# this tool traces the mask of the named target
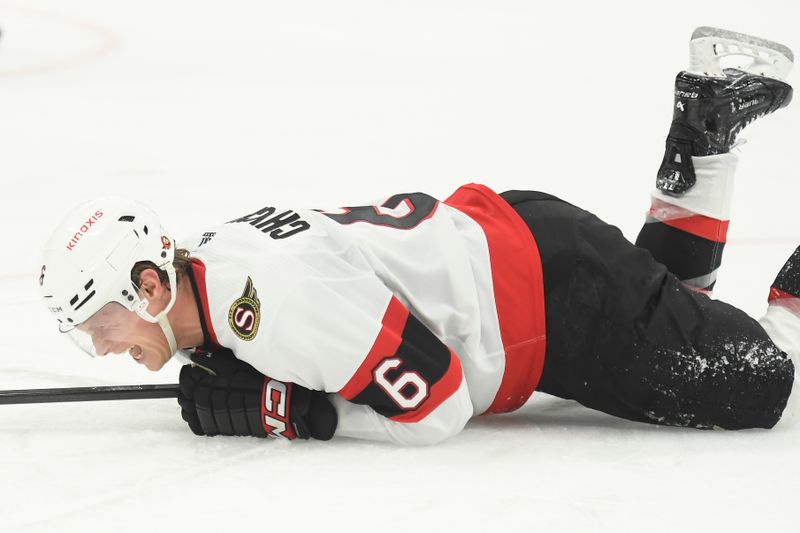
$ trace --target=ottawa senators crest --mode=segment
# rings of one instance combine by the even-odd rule
[[[260,302],[257,296],[257,292],[253,285],[252,279],[248,277],[244,291],[241,297],[234,301],[229,310],[229,325],[237,336],[242,340],[249,341],[253,339],[257,333],[260,321]]]

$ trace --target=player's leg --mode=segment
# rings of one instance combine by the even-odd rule
[[[759,321],[762,326],[776,345],[790,356],[795,364],[796,368],[800,368],[800,248],[799,246],[781,269],[771,287],[768,299],[769,303],[767,312]],[[800,392],[797,382],[790,397],[789,406],[786,410],[782,420],[796,419],[800,418]]]
[[[713,290],[727,238],[733,192],[734,178],[738,157],[734,152],[693,158],[697,181],[696,185],[682,197],[669,196],[657,188],[651,195],[651,205],[644,224],[636,240],[636,245],[649,250],[655,259],[663,264],[689,288],[708,293]]]
[[[710,292],[715,282],[725,246],[730,215],[737,155],[731,151],[741,130],[752,121],[789,104],[792,94],[791,86],[774,77],[786,74],[791,65],[791,52],[781,45],[761,39],[709,28],[698,28],[690,42],[692,64],[689,71],[680,72],[675,79],[673,118],[646,221],[635,244],[646,249],[690,288]],[[747,60],[764,53],[764,57],[772,55],[777,66],[765,67],[760,60],[739,69],[715,70],[730,44],[742,59]],[[695,60],[705,54],[712,58],[705,63]]]
[[[543,193],[508,191],[502,195],[528,224],[537,242],[543,266],[547,335],[545,366],[538,390],[577,401],[591,408],[633,420],[678,426],[740,428],[773,426],[780,417],[793,382],[793,363],[778,349],[759,323],[734,307],[688,289],[648,252],[629,243],[618,229],[603,222],[590,213]]]

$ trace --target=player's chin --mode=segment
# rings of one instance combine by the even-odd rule
[[[155,372],[155,371],[159,371],[164,365],[166,361],[158,360],[154,360],[156,361],[144,361],[143,363],[148,370]]]
[[[136,362],[145,366],[149,370],[154,372],[160,370],[165,364],[168,358],[159,356],[160,354],[155,356],[151,354],[144,354],[141,358],[136,360]]]

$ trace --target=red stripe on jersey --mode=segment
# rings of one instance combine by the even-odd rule
[[[391,417],[391,420],[403,423],[410,423],[417,422],[425,418],[434,410],[457,391],[461,384],[463,376],[463,373],[459,358],[450,350],[450,363],[446,372],[431,388],[429,397],[424,401],[418,409],[399,415]]]
[[[444,203],[461,211],[478,223],[486,236],[489,254],[494,296],[501,337],[505,352],[505,368],[501,383],[492,403],[486,412],[509,412],[523,405],[534,391],[542,373],[545,354],[545,325],[544,292],[540,257],[535,240],[526,224],[507,202],[486,186],[470,184],[459,188]]]
[[[402,303],[393,295],[382,320],[382,326],[370,351],[359,367],[350,379],[338,393],[346,400],[351,400],[367,387],[373,380],[372,370],[379,364],[381,360],[396,353],[402,341],[402,335],[409,313]]]
[[[198,292],[197,296],[200,303],[204,318],[206,327],[212,344],[217,347],[221,347],[214,330],[209,308],[206,281],[206,267],[199,259],[191,258],[191,266]]]
[[[789,298],[796,298],[798,297],[775,287],[771,287],[768,298],[768,302],[771,302],[775,300]]]
[[[697,214],[690,211],[657,199],[653,198],[648,215],[666,225],[708,240],[720,243],[725,243],[729,226],[729,222]]]

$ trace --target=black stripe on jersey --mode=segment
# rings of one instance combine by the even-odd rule
[[[450,366],[451,358],[450,350],[423,324],[409,313],[402,334],[402,340],[395,354],[388,354],[372,369],[373,373],[386,359],[399,358],[403,363],[396,368],[387,371],[384,375],[388,381],[394,383],[406,372],[416,372],[427,384],[428,395],[432,388],[445,374]],[[401,408],[387,391],[373,380],[358,394],[349,401],[354,403],[371,406],[378,413],[388,418],[406,413],[408,409]],[[416,387],[412,382],[401,389],[401,393],[409,397],[416,394]]]
[[[406,203],[409,208],[409,213],[399,217],[379,212],[374,206],[345,207],[346,213],[321,213],[341,224],[351,224],[357,222],[366,222],[374,225],[390,227],[403,230],[412,229],[431,216],[439,201],[423,192],[397,194],[386,200],[381,206],[390,209],[396,208],[402,203]]]
[[[709,274],[720,267],[725,244],[702,238],[682,230],[660,222],[651,222],[644,225],[636,241],[637,246],[649,250],[657,262],[663,263],[672,273],[682,280],[698,278]]]

